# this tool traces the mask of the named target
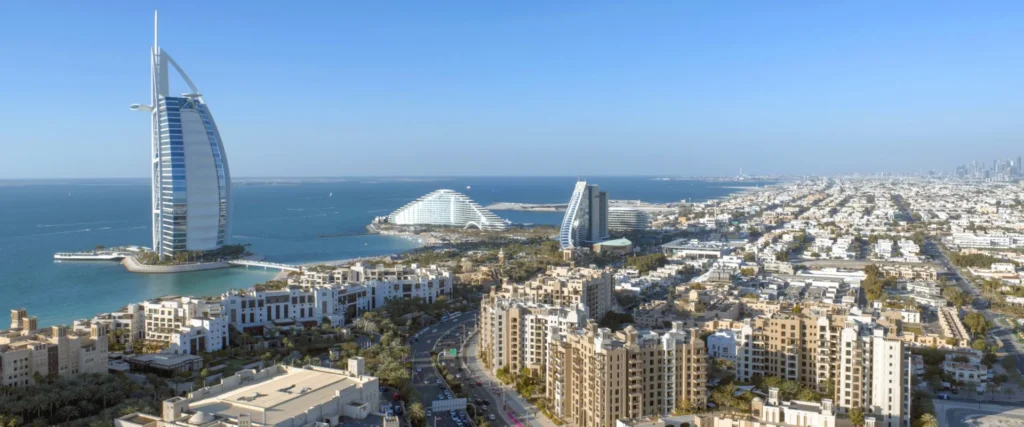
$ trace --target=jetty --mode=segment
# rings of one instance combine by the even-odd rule
[[[276,263],[264,261],[250,260],[243,260],[236,260],[226,261],[226,263],[233,266],[256,267],[261,267],[265,269],[274,269],[284,271],[290,271],[301,272],[302,268],[298,266],[280,263]]]

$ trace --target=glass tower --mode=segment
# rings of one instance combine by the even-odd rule
[[[163,258],[184,251],[205,251],[217,249],[229,242],[231,233],[231,218],[230,175],[225,151],[220,135],[209,108],[195,86],[177,63],[158,45],[155,16],[151,69],[152,89],[150,106],[133,105],[132,109],[150,112],[152,116],[151,166],[152,182],[152,249]],[[168,96],[168,67],[173,67],[189,87],[190,92],[178,97]]]

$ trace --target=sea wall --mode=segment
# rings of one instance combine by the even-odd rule
[[[127,257],[122,261],[122,265],[130,272],[148,274],[163,274],[189,272],[226,268],[233,266],[225,262],[215,262],[180,265],[146,265],[139,263],[135,257]]]

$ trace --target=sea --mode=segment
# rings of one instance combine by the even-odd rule
[[[274,270],[236,268],[176,274],[151,275],[128,273],[117,262],[54,262],[54,252],[89,250],[101,244],[108,247],[128,245],[151,246],[149,181],[141,179],[0,181],[0,311],[24,307],[44,325],[63,324],[117,310],[129,303],[166,295],[212,296],[231,289],[248,287],[275,277]],[[446,188],[462,192],[483,206],[499,202],[540,203],[564,203],[569,197],[577,177],[460,177],[450,178],[251,179],[236,181],[233,186],[233,243],[251,244],[251,250],[270,261],[297,264],[400,253],[420,246],[418,241],[407,237],[360,235],[375,216],[382,216],[431,191]],[[685,200],[693,202],[725,197],[744,188],[768,185],[772,182],[722,182],[687,180],[662,180],[651,177],[605,177],[587,179],[609,193],[609,198],[662,203]],[[561,212],[495,211],[497,215],[517,223],[558,224]]]

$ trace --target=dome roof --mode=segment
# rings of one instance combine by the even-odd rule
[[[214,421],[217,419],[212,415],[202,411],[198,411],[188,419],[189,424],[198,425],[206,424]]]

